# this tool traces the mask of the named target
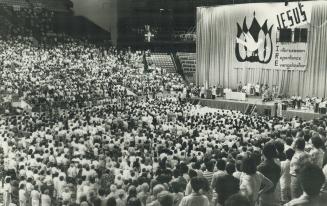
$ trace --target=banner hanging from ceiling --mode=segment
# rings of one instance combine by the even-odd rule
[[[308,40],[310,33],[310,26],[312,2],[290,2],[287,7],[282,3],[270,3],[240,5],[233,7],[226,7],[233,17],[230,21],[234,31],[231,35],[235,36],[230,43],[234,46],[235,50],[233,58],[233,63],[232,67],[235,69],[259,69],[257,68],[268,69],[297,70],[305,70],[307,65],[308,47]],[[217,7],[217,9],[225,9],[221,8]]]

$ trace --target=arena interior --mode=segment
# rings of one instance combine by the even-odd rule
[[[292,206],[327,206],[327,201],[327,40],[327,1],[263,0],[0,0],[0,206]]]

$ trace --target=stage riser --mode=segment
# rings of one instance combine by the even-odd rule
[[[206,106],[212,108],[241,111],[239,112],[245,113],[247,107],[250,102],[239,102],[231,101],[220,99],[213,100],[207,99],[201,99],[197,98],[193,101],[199,102],[201,106]],[[288,111],[282,111],[282,116],[288,119],[292,118],[295,116],[299,117],[304,120],[311,120],[317,118],[319,118],[326,115],[317,113],[301,111],[292,111],[286,110]],[[257,114],[261,115],[265,115],[274,116],[275,114],[275,108],[272,104],[268,105],[262,104],[255,104],[256,106],[256,110]]]
[[[205,106],[212,108],[216,108],[230,110],[234,110],[239,111],[243,113],[245,112],[247,107],[249,103],[247,102],[233,102],[217,100],[213,100],[201,99],[200,101],[200,105]],[[274,115],[274,107],[269,105],[256,105],[256,110],[258,114],[263,115],[267,115],[267,112],[264,110],[269,110],[269,115]]]

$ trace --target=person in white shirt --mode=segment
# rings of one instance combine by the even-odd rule
[[[41,196],[39,191],[37,189],[35,185],[34,188],[31,192],[31,202],[32,204],[30,205],[35,206],[39,206],[40,204],[40,196]]]
[[[41,196],[41,206],[51,206],[51,199],[49,195],[49,191],[47,188]]]
[[[310,140],[313,146],[309,154],[310,154],[311,158],[311,162],[316,165],[320,168],[324,167],[323,166],[323,164],[324,154],[325,154],[323,149],[324,143],[320,137],[314,135]]]
[[[67,187],[65,187],[63,191],[61,197],[62,195],[62,201],[65,202],[71,202],[71,193],[69,188]]]
[[[286,150],[285,154],[287,159],[286,160],[281,162],[281,175],[280,179],[281,195],[281,199],[283,203],[286,203],[290,201],[291,199],[291,190],[290,186],[291,182],[290,167],[290,163],[293,156],[295,152],[294,150],[290,148],[291,149]]]
[[[215,99],[217,95],[217,90],[216,86],[213,86],[211,90],[212,94],[212,99]]]
[[[25,184],[21,184],[19,187],[19,206],[26,206],[27,204],[27,199],[26,195]]]
[[[184,197],[182,199],[179,205],[180,206],[196,206],[194,205],[209,206],[210,204],[209,199],[204,195],[200,193],[200,189],[202,189],[201,180],[199,177],[194,177],[189,181],[191,182],[192,192],[191,194]]]
[[[248,157],[243,160],[242,165],[243,170],[241,175],[240,178],[240,192],[250,200],[251,206],[254,206],[260,195],[268,191],[275,185],[269,180],[269,179],[259,172],[257,172],[256,164],[254,158]]]
[[[8,206],[10,205],[12,200],[11,199],[12,188],[11,185],[11,177],[7,176],[5,179],[5,183],[3,189],[3,204],[4,206]]]
[[[203,84],[200,89],[200,98],[205,98],[205,88]]]

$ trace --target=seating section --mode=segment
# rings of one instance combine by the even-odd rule
[[[15,36],[32,37],[39,42],[42,41],[56,41],[59,39],[66,39],[66,35],[73,36],[77,38],[83,38],[86,36],[90,36],[91,41],[103,41],[108,39],[109,33],[86,18],[79,16],[74,16],[67,7],[69,3],[67,0],[0,0],[0,36]]]
[[[41,8],[43,8],[53,11],[63,12],[67,11],[67,8],[64,1],[58,0],[60,1],[56,0],[31,0],[31,2],[34,2],[40,5]]]
[[[190,53],[178,52],[176,55],[178,58],[181,64],[182,68],[184,74],[191,73],[195,73],[196,67],[196,54],[194,53]]]
[[[25,0],[0,0],[0,4],[2,5],[13,6],[17,6],[23,8],[29,8],[30,6],[30,4]]]
[[[153,64],[157,66],[158,67],[162,68],[166,70],[166,72],[171,73],[175,73],[176,71],[175,65],[172,57],[170,54],[162,53],[151,53],[151,55],[147,57],[146,58],[148,65],[152,65]]]
[[[31,8],[29,7],[38,8],[42,8],[53,11],[60,12],[67,12],[69,11],[66,5],[66,1],[64,0],[0,0],[0,5],[4,5],[16,7],[25,8]]]

